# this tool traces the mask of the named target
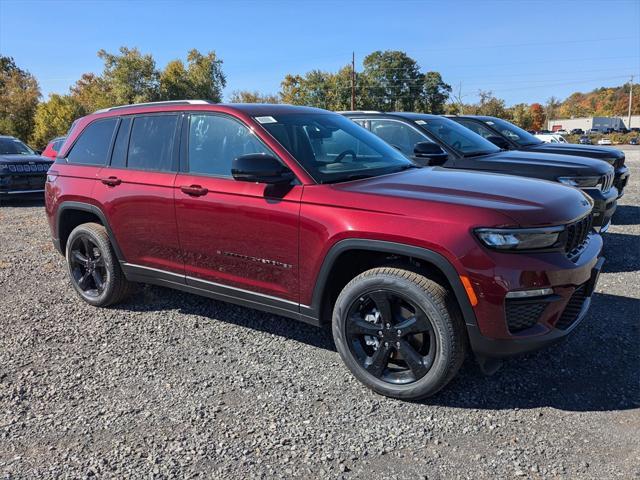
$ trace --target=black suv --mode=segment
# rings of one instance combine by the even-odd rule
[[[371,131],[421,165],[439,165],[449,168],[477,170],[549,180],[580,188],[593,199],[594,225],[606,231],[617,205],[618,192],[614,186],[614,168],[602,161],[589,158],[525,151],[504,151],[486,139],[446,117],[426,114],[400,112],[392,113],[368,112],[342,112],[346,116]]]
[[[520,150],[544,153],[551,153],[593,158],[605,161],[613,166],[615,170],[614,185],[618,191],[618,198],[623,195],[623,190],[628,182],[629,170],[625,165],[625,154],[618,149],[598,146],[590,146],[582,142],[578,144],[562,143],[546,143],[513,124],[500,118],[485,116],[451,116],[450,118],[489,140],[501,148],[509,150]]]
[[[9,136],[0,136],[0,198],[6,198],[13,195],[30,194],[43,194],[47,172],[53,161],[39,155],[17,138]]]

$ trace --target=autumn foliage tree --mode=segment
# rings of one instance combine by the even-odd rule
[[[542,105],[538,103],[532,103],[529,109],[531,117],[531,130],[541,130],[546,128],[545,121],[545,114],[544,109]]]
[[[38,83],[34,76],[27,71],[19,68],[11,57],[0,56],[0,134],[12,135],[25,141],[29,139],[33,130],[33,119],[40,96],[40,91]]]

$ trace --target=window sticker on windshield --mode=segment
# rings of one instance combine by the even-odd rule
[[[277,123],[277,121],[274,117],[270,116],[261,116],[259,117],[255,117],[255,120],[261,124],[276,123]]]
[[[415,123],[419,125],[426,125],[427,123],[426,121],[422,120],[416,120]]]

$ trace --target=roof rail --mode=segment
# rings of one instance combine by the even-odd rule
[[[94,114],[103,113],[115,110],[131,108],[151,106],[160,106],[183,105],[202,105],[211,104],[214,103],[206,100],[172,100],[170,101],[165,101],[151,102],[123,105],[106,108],[95,111]]]
[[[370,110],[346,110],[342,111],[337,111],[334,113],[345,114],[379,114],[383,113],[382,111]]]

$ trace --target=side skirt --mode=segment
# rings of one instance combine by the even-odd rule
[[[254,309],[287,317],[316,326],[320,326],[320,319],[300,313],[301,306],[297,303],[271,296],[245,290],[157,269],[121,262],[121,267],[128,281],[152,284],[170,288]]]

